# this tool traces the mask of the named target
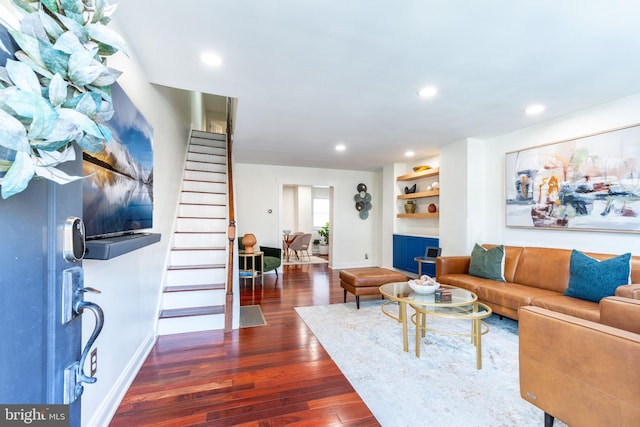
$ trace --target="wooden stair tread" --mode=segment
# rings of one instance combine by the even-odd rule
[[[171,265],[166,268],[171,271],[193,270],[212,269],[216,269],[225,268],[225,264],[207,264],[203,265]]]
[[[226,162],[223,163],[215,161],[208,161],[198,160],[188,159],[187,162],[202,164],[206,164],[207,165],[211,164],[218,165],[226,165]],[[200,154],[204,155],[206,153],[192,153],[195,154]],[[208,155],[217,156],[214,154],[206,154]],[[217,155],[221,157],[223,156],[219,155]]]
[[[203,139],[218,140],[222,141],[226,140],[226,133],[212,132],[205,131],[193,129],[191,132],[192,137]]]
[[[218,246],[220,247],[172,247],[171,250],[174,251],[205,251],[220,250],[224,250],[227,248],[223,246]]]
[[[224,181],[211,181],[207,180],[195,179],[184,178],[183,181],[195,182],[214,183],[222,184],[226,184],[226,182]]]
[[[199,316],[220,314],[224,314],[224,305],[217,305],[215,306],[191,307],[186,308],[172,309],[166,309],[161,311],[159,317],[162,319],[184,317]]]
[[[217,156],[226,157],[226,148],[221,146],[201,144],[190,144],[188,151],[188,153],[195,154],[200,154]]]
[[[214,174],[225,174],[225,176],[227,172],[225,171],[214,171],[195,169],[185,168],[185,171],[200,172]]]
[[[194,202],[187,203],[181,202],[180,205],[200,206],[204,206],[221,207],[226,206],[225,204],[221,204],[203,203],[192,203]]]
[[[208,216],[178,216],[177,219],[192,219],[211,220],[215,220],[226,219],[226,217],[222,217],[216,216],[218,217]]]
[[[206,290],[218,290],[225,289],[225,283],[218,283],[216,284],[189,285],[181,285],[167,286],[164,290],[165,293],[178,292],[201,291]]]
[[[174,234],[226,234],[226,231],[175,231]]]
[[[181,190],[181,193],[186,193],[205,194],[213,194],[224,195],[228,193],[224,192],[214,191],[192,190]]]

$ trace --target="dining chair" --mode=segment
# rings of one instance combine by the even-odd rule
[[[310,255],[308,251],[311,242],[312,234],[310,233],[305,233],[295,238],[296,239],[289,245],[289,249],[293,251],[298,259],[300,259],[300,253],[306,252],[308,258],[310,261]]]
[[[287,235],[283,237],[283,245],[285,252],[285,258],[288,262],[289,261],[291,253],[292,252],[290,248],[291,244],[299,237],[305,233],[301,232],[295,232]]]

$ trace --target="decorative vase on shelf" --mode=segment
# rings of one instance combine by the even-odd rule
[[[414,200],[410,200],[406,202],[404,206],[405,212],[406,214],[415,213],[416,211],[416,204]]]
[[[243,243],[245,253],[249,254],[254,252],[254,246],[257,242],[257,240],[254,234],[248,233],[243,236],[242,241],[242,245]]]

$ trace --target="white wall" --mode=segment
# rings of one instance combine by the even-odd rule
[[[189,92],[190,103],[190,107],[192,128],[194,130],[206,131],[206,116],[204,104],[204,98],[202,93],[198,92]]]
[[[296,232],[298,227],[297,198],[297,186],[287,186],[289,185],[283,187],[282,202],[282,206],[280,222],[282,224],[283,230],[289,230],[292,232]]]
[[[380,250],[381,243],[380,218],[382,198],[379,172],[352,171],[246,164],[236,163],[234,167],[234,181],[236,185],[236,199],[238,235],[250,232],[257,236],[259,244],[281,247],[282,229],[281,216],[283,201],[282,189],[284,185],[309,185],[328,186],[333,188],[333,216],[331,222],[330,249],[330,263],[332,268],[343,268],[381,265]],[[361,220],[355,207],[354,196],[357,192],[357,185],[362,182],[366,184],[372,197],[372,208],[368,219]],[[369,259],[365,260],[364,254],[369,254]]]
[[[155,330],[166,261],[181,178],[182,168],[190,126],[190,98],[188,93],[149,84],[133,60],[119,55],[109,60],[109,65],[124,72],[119,82],[133,102],[154,127],[154,222],[153,231],[162,235],[161,242],[107,261],[84,260],[86,285],[102,290],[102,295],[87,295],[87,299],[96,302],[104,309],[105,325],[95,345],[98,350],[98,382],[86,386],[82,399],[82,426],[106,425],[155,341]],[[83,316],[83,343],[87,340],[93,326],[92,316]]]
[[[312,187],[307,185],[302,186],[297,186],[297,213],[298,211],[297,220],[297,225],[294,231],[299,231],[307,233],[312,231]]]
[[[475,242],[497,243],[565,248],[605,253],[619,253],[630,252],[640,255],[640,235],[631,233],[620,233],[507,228],[505,224],[505,153],[513,151],[640,123],[640,94],[619,100],[508,134],[484,141],[470,141],[449,144],[441,149],[441,168],[442,180],[441,193],[442,210],[451,211],[451,216],[441,217],[441,240],[444,248],[451,249],[447,254],[468,253]],[[463,169],[456,167],[465,158],[469,177],[457,179],[454,187],[449,189],[449,170],[453,169],[462,175]],[[460,203],[454,200],[454,196],[469,201],[468,218],[464,218],[463,214],[452,209]],[[472,160],[484,157],[482,169],[473,168]],[[483,200],[478,200],[477,195],[482,195]]]
[[[307,233],[312,231],[312,187],[307,185],[284,185],[282,191],[282,204],[280,221],[283,229],[291,230],[291,232],[302,232]]]
[[[469,226],[468,222],[469,210],[468,191],[469,181],[467,172],[468,164],[468,151],[469,141],[465,139],[442,147],[440,151],[440,216],[439,220],[440,228],[440,244],[443,256],[468,254],[467,245]]]

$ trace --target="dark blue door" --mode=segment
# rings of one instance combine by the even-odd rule
[[[65,270],[81,267],[81,262],[68,262],[63,255],[64,225],[68,217],[82,217],[82,190],[80,182],[60,185],[43,180],[32,181],[26,191],[4,200],[0,199],[0,235],[2,239],[0,246],[0,344],[0,404],[64,404],[64,369],[80,359],[81,347],[81,316],[65,323],[62,319],[62,278]],[[80,426],[80,398],[70,404],[70,426]],[[68,174],[82,175],[82,154],[77,152],[77,160],[62,167]]]

